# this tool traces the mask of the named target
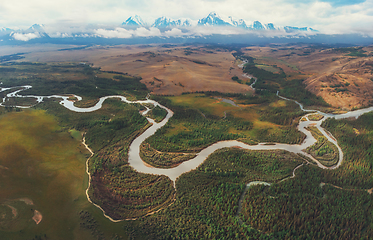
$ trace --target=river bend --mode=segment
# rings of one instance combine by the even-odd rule
[[[279,98],[289,101],[293,101],[298,104],[303,111],[308,112],[317,112],[325,117],[318,121],[311,121],[306,117],[310,114],[305,115],[307,121],[300,121],[296,128],[307,136],[301,144],[293,144],[273,143],[275,144],[260,143],[257,145],[249,145],[235,140],[229,141],[220,141],[209,146],[198,153],[195,158],[189,160],[182,163],[176,167],[167,169],[150,167],[143,162],[140,156],[140,145],[149,137],[155,134],[157,130],[164,126],[173,115],[173,112],[169,109],[155,101],[150,99],[135,101],[130,101],[125,97],[117,95],[103,97],[97,102],[95,106],[87,108],[79,108],[75,106],[73,101],[69,101],[69,96],[60,95],[40,96],[28,95],[30,96],[18,95],[21,91],[32,88],[29,86],[22,86],[22,89],[17,90],[8,94],[0,104],[3,107],[8,97],[21,97],[36,98],[38,103],[42,102],[44,98],[57,98],[61,99],[60,104],[71,111],[78,112],[92,112],[101,108],[104,101],[110,98],[118,98],[122,101],[129,104],[134,103],[138,103],[142,104],[146,103],[161,107],[167,111],[167,115],[161,122],[157,123],[152,119],[146,118],[152,125],[144,133],[139,136],[131,143],[128,156],[129,156],[128,162],[136,171],[149,174],[166,175],[174,182],[181,174],[190,171],[198,167],[210,154],[219,149],[230,147],[238,147],[250,150],[275,150],[279,149],[304,155],[313,160],[320,168],[329,169],[333,169],[337,168],[342,164],[343,158],[343,153],[336,140],[321,127],[321,123],[328,118],[340,119],[353,117],[357,118],[363,114],[368,112],[373,111],[373,107],[352,111],[342,114],[329,114],[314,110],[306,110],[301,103],[281,96],[277,93]],[[339,154],[339,160],[337,164],[331,167],[324,166],[318,161],[310,155],[304,152],[305,149],[316,143],[316,139],[312,136],[311,132],[305,129],[310,126],[316,126],[324,136],[338,148]],[[8,90],[13,88],[0,88],[0,92]],[[141,113],[145,116],[150,109],[146,107],[146,111]],[[83,99],[79,96],[73,95],[79,101]],[[26,108],[31,106],[13,106]],[[16,89],[21,87],[12,87]]]
[[[196,168],[203,163],[209,155],[219,149],[230,147],[239,147],[243,149],[254,150],[275,150],[279,149],[303,155],[315,162],[320,168],[327,169],[336,169],[342,164],[343,158],[343,153],[335,138],[328,133],[321,127],[321,123],[328,118],[343,119],[352,117],[357,118],[363,114],[368,112],[373,111],[373,107],[352,111],[342,114],[329,114],[314,110],[306,110],[301,103],[281,96],[277,93],[279,98],[289,101],[293,101],[298,104],[302,111],[308,112],[303,118],[305,121],[300,120],[297,129],[306,135],[305,140],[300,144],[292,144],[274,143],[269,144],[265,143],[260,143],[256,145],[249,145],[235,140],[231,141],[221,141],[213,144],[200,151],[194,158],[184,162],[173,168],[166,169],[153,167],[146,165],[140,156],[140,145],[149,137],[155,134],[157,130],[164,126],[173,115],[171,110],[155,101],[149,99],[137,101],[130,101],[125,97],[117,95],[102,97],[95,106],[87,108],[79,108],[74,106],[74,102],[68,100],[69,96],[60,95],[42,96],[38,96],[28,95],[30,96],[18,95],[22,91],[30,88],[33,86],[21,86],[22,89],[9,93],[2,100],[0,106],[5,106],[8,97],[21,97],[36,98],[38,103],[42,102],[45,98],[54,98],[61,99],[59,103],[66,108],[75,112],[92,112],[101,108],[104,101],[110,98],[118,98],[122,101],[129,104],[134,103],[138,103],[142,104],[146,103],[161,107],[167,111],[167,115],[161,122],[157,123],[152,119],[146,118],[152,125],[143,133],[133,140],[129,148],[128,161],[131,167],[138,172],[150,174],[165,175],[169,177],[174,183],[179,176]],[[339,158],[336,165],[329,167],[323,165],[304,150],[316,143],[316,139],[312,135],[306,128],[310,126],[316,126],[324,136],[338,148],[339,154]],[[309,112],[316,112],[324,116],[324,118],[318,121],[310,121],[308,118]],[[6,91],[12,89],[21,87],[15,87],[11,88],[0,88],[0,92]],[[150,110],[146,105],[146,111],[141,113],[144,115]],[[15,107],[28,108],[33,106],[12,106]],[[83,99],[79,96],[73,95],[79,101]]]

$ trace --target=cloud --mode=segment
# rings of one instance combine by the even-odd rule
[[[175,28],[174,28],[170,30],[169,30],[164,33],[164,35],[169,36],[173,36],[171,37],[178,36],[182,36],[186,34],[184,33],[179,29]]]
[[[212,35],[216,34],[221,35],[235,35],[248,33],[248,30],[242,29],[243,28],[227,27],[221,27],[203,26],[199,26],[201,27],[196,27],[190,30],[194,33],[193,34],[201,36],[206,35]]]
[[[324,2],[329,4],[334,7],[349,6],[359,4],[366,2],[366,0],[319,0],[318,2]],[[285,0],[286,2],[298,5],[299,4],[311,4],[316,2],[318,1],[314,0]]]
[[[365,2],[367,0],[324,0],[322,1],[327,2],[331,4],[331,5],[335,7],[346,6],[358,4]]]
[[[149,29],[143,28],[145,27],[141,27],[139,28],[138,28],[134,31],[134,35],[140,37],[147,37],[160,36],[162,35],[159,29],[157,28],[152,27]]]
[[[273,23],[280,26],[293,26],[302,27],[306,26],[331,32],[351,32],[362,28],[367,29],[373,25],[373,0],[264,0],[260,1],[248,0],[190,0],[186,1],[166,0],[75,0],[54,1],[46,0],[17,0],[7,1],[0,1],[0,27],[21,28],[27,28],[35,23],[50,25],[55,25],[55,29],[49,32],[68,32],[58,28],[58,23],[68,23],[75,26],[77,33],[80,26],[84,26],[86,32],[94,32],[100,29],[109,29],[105,27],[90,28],[89,24],[100,24],[111,25],[111,32],[99,32],[104,36],[126,37],[130,34],[137,36],[153,36],[162,34],[153,29],[141,29],[136,32],[126,32],[115,28],[130,16],[137,14],[150,24],[158,17],[165,16],[176,19],[181,18],[190,18],[195,21],[206,16],[213,10],[223,16],[231,16],[246,20],[249,24],[256,20],[265,23]],[[165,35],[181,34],[171,30]]]
[[[96,35],[100,37],[109,38],[130,38],[134,35],[131,32],[125,29],[121,28],[117,28],[114,30],[99,29],[95,30]]]
[[[162,35],[159,29],[155,28],[145,29],[147,28],[141,27],[134,30],[129,30],[122,28],[117,27],[113,30],[109,30],[101,28],[99,29],[94,30],[95,35],[100,37],[109,38],[121,38],[142,37],[149,37],[162,36]]]
[[[39,33],[24,33],[26,34],[20,33],[15,33],[11,35],[15,40],[24,41],[28,41],[32,39],[40,38],[41,37]]]
[[[323,8],[320,4],[317,8],[315,3],[315,10],[320,9],[319,14],[315,15],[315,19],[314,28],[320,30],[320,32],[328,34],[359,33],[365,34],[369,32],[373,35],[373,30],[371,26],[373,25],[373,17],[370,13],[373,8],[373,1],[367,1],[363,3],[358,5],[348,6],[341,7],[336,9],[331,6],[324,5]]]

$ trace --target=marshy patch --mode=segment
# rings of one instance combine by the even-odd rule
[[[31,226],[33,222],[32,218],[33,216],[33,206],[29,205],[22,201],[18,199],[14,200],[7,200],[0,204],[0,231],[12,232],[16,232],[24,229]],[[39,223],[42,220],[40,219]]]

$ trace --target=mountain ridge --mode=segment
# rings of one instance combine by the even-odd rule
[[[284,26],[283,27],[277,26],[273,23],[268,23],[264,24],[259,21],[254,21],[250,24],[243,19],[237,19],[231,16],[225,18],[220,16],[215,12],[211,12],[205,17],[198,20],[198,21],[185,18],[174,19],[163,16],[158,18],[151,24],[144,22],[140,16],[136,15],[128,17],[121,25],[104,27],[99,25],[95,26],[90,26],[77,31],[73,27],[67,28],[62,32],[57,28],[40,24],[34,24],[29,28],[22,30],[13,30],[9,28],[0,28],[0,41],[27,41],[35,39],[42,39],[87,38],[118,38],[155,37],[163,37],[167,38],[172,37],[182,38],[195,37],[200,37],[210,35],[235,35],[250,34],[250,33],[268,36],[276,35],[280,37],[287,37],[287,35],[306,35],[319,32],[310,27]]]
[[[173,19],[163,16],[156,19],[154,21],[152,24],[147,24],[141,20],[139,21],[136,19],[142,19],[137,15],[129,17],[126,21],[122,23],[122,27],[129,27],[133,26],[142,27],[147,27],[149,26],[157,28],[175,28],[179,27],[183,28],[196,27],[235,27],[250,30],[281,30],[287,32],[287,33],[299,31],[304,32],[316,32],[318,31],[310,27],[284,26],[283,27],[275,26],[274,23],[269,23],[263,24],[259,21],[255,20],[252,24],[248,24],[244,19],[237,19],[231,16],[226,19],[220,16],[215,12],[210,12],[207,16],[200,19],[198,21],[194,21],[190,19]]]

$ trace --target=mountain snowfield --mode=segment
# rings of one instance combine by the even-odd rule
[[[153,24],[150,26],[157,28],[170,28],[181,27],[185,28],[193,26],[192,25],[192,21],[188,19],[183,19],[173,20],[169,18],[165,17],[159,17],[161,18],[157,18]]]
[[[149,27],[149,26],[157,28],[173,28],[178,27],[185,28],[202,26],[229,27],[236,27],[249,30],[282,30],[289,33],[296,31],[303,31],[318,32],[312,28],[306,27],[295,27],[291,26],[277,27],[272,23],[263,24],[259,21],[255,21],[251,24],[247,24],[245,20],[241,19],[237,19],[231,16],[224,18],[220,16],[215,12],[211,12],[207,17],[199,19],[198,21],[194,21],[190,19],[176,19],[176,20],[169,18],[163,16],[159,18],[157,18],[153,24],[147,24],[137,15],[129,17],[126,21],[122,23],[123,27],[131,26],[142,27]]]
[[[140,16],[136,15],[134,16],[129,17],[126,21],[122,23],[122,25],[138,27],[141,26],[145,26],[144,22],[143,21]]]
[[[75,28],[71,26],[64,26],[64,28],[59,28],[59,26],[51,26],[39,24],[35,24],[29,28],[24,30],[14,30],[7,28],[0,28],[0,42],[22,41],[25,42],[37,39],[51,39],[48,41],[53,41],[53,39],[83,38],[87,39],[92,38],[114,38],[118,39],[159,37],[168,38],[172,37],[183,38],[201,37],[210,35],[242,35],[252,33],[265,36],[274,35],[282,37],[286,37],[290,35],[305,35],[319,32],[309,27],[277,26],[272,23],[263,24],[257,20],[251,23],[246,22],[244,19],[237,19],[231,16],[227,17],[221,17],[216,12],[212,12],[207,16],[198,20],[193,20],[185,18],[181,19],[173,19],[163,16],[156,19],[153,23],[149,24],[143,21],[140,16],[136,15],[132,16],[127,19],[119,26],[99,26],[89,25],[79,28]]]

